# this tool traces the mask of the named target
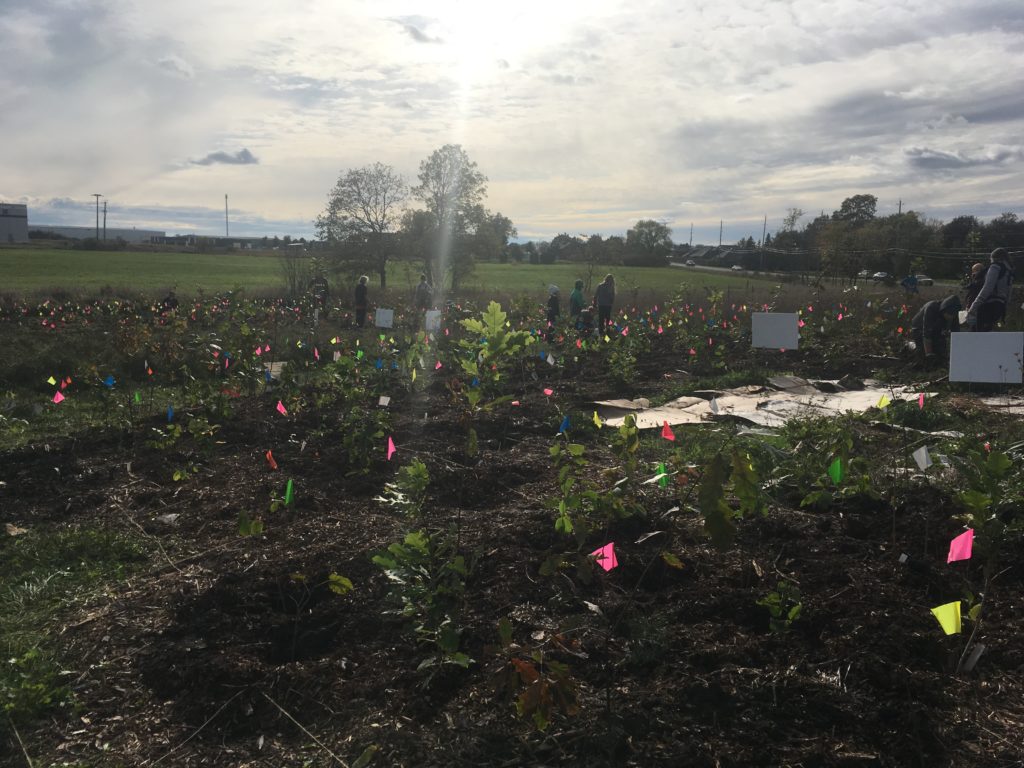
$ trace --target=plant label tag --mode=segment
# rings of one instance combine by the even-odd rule
[[[795,313],[752,313],[752,347],[783,350],[797,349],[799,344],[799,316]]]
[[[922,472],[934,464],[926,446],[923,446],[913,453],[913,458]]]
[[[425,313],[425,330],[430,333],[439,331],[441,326],[441,312],[438,310],[427,310]]]
[[[379,328],[393,328],[394,310],[392,309],[377,308],[375,315],[375,325]]]
[[[1007,384],[1021,384],[1024,359],[1024,332],[989,332],[985,333],[951,333],[949,381]]]
[[[379,399],[378,405],[382,407],[387,407],[390,401],[390,397],[382,395]]]
[[[908,555],[906,553],[902,553],[897,561],[901,564],[905,564],[906,563],[908,559]]]

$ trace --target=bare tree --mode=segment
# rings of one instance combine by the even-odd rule
[[[394,248],[394,234],[400,221],[403,206],[408,196],[408,188],[402,176],[391,167],[378,162],[358,169],[353,169],[341,175],[329,196],[326,210],[316,218],[317,236],[333,248],[336,257],[349,262],[353,268],[376,272],[379,276],[381,288],[386,288],[387,263]]]

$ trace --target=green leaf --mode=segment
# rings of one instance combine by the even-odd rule
[[[376,745],[369,745],[362,753],[351,765],[351,768],[366,768],[370,763],[380,748]]]
[[[971,607],[968,613],[969,620],[973,622],[977,622],[981,616],[983,605],[982,603],[977,603]]]
[[[498,632],[501,643],[504,648],[508,648],[512,644],[513,629],[511,623],[507,617],[503,617],[498,624]]]
[[[699,504],[705,519],[704,527],[715,547],[724,548],[731,544],[736,530],[732,520],[734,513],[724,500],[724,486],[728,469],[727,461],[722,454],[717,454],[705,470],[698,495]]]
[[[682,561],[675,555],[667,551],[661,551],[661,559],[670,567],[681,570],[684,568]]]
[[[344,595],[353,590],[354,586],[350,579],[335,573],[331,573],[328,577],[328,585],[330,590],[334,593],[340,595]]]

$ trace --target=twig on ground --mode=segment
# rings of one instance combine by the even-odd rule
[[[298,727],[321,748],[344,768],[348,768],[348,764],[334,753],[314,736],[314,735],[285,710],[265,692],[260,693],[265,698]]]
[[[236,693],[217,709],[217,711],[184,740],[160,758],[152,763],[153,767],[157,765],[190,741],[196,736],[208,725],[233,701],[244,692],[248,688],[243,688]]]
[[[33,763],[26,749],[18,731],[8,712],[8,721],[14,733],[20,747],[23,755],[29,768],[34,768]]]

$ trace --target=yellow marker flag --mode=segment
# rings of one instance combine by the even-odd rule
[[[886,408],[892,402],[888,395],[883,394],[877,404],[877,408],[882,409]]]
[[[604,425],[595,409],[593,413],[593,421],[595,425],[600,428]]]
[[[947,635],[956,634],[961,632],[961,601],[955,601],[932,609],[931,611],[938,621]]]
[[[51,376],[47,379],[47,383],[51,385],[52,386],[57,384],[57,382],[55,378]]]
[[[604,340],[606,343],[611,341],[608,335],[606,333],[604,336]]]
[[[412,371],[411,378],[412,382],[415,382],[416,378],[416,368],[414,367],[413,366]]]

